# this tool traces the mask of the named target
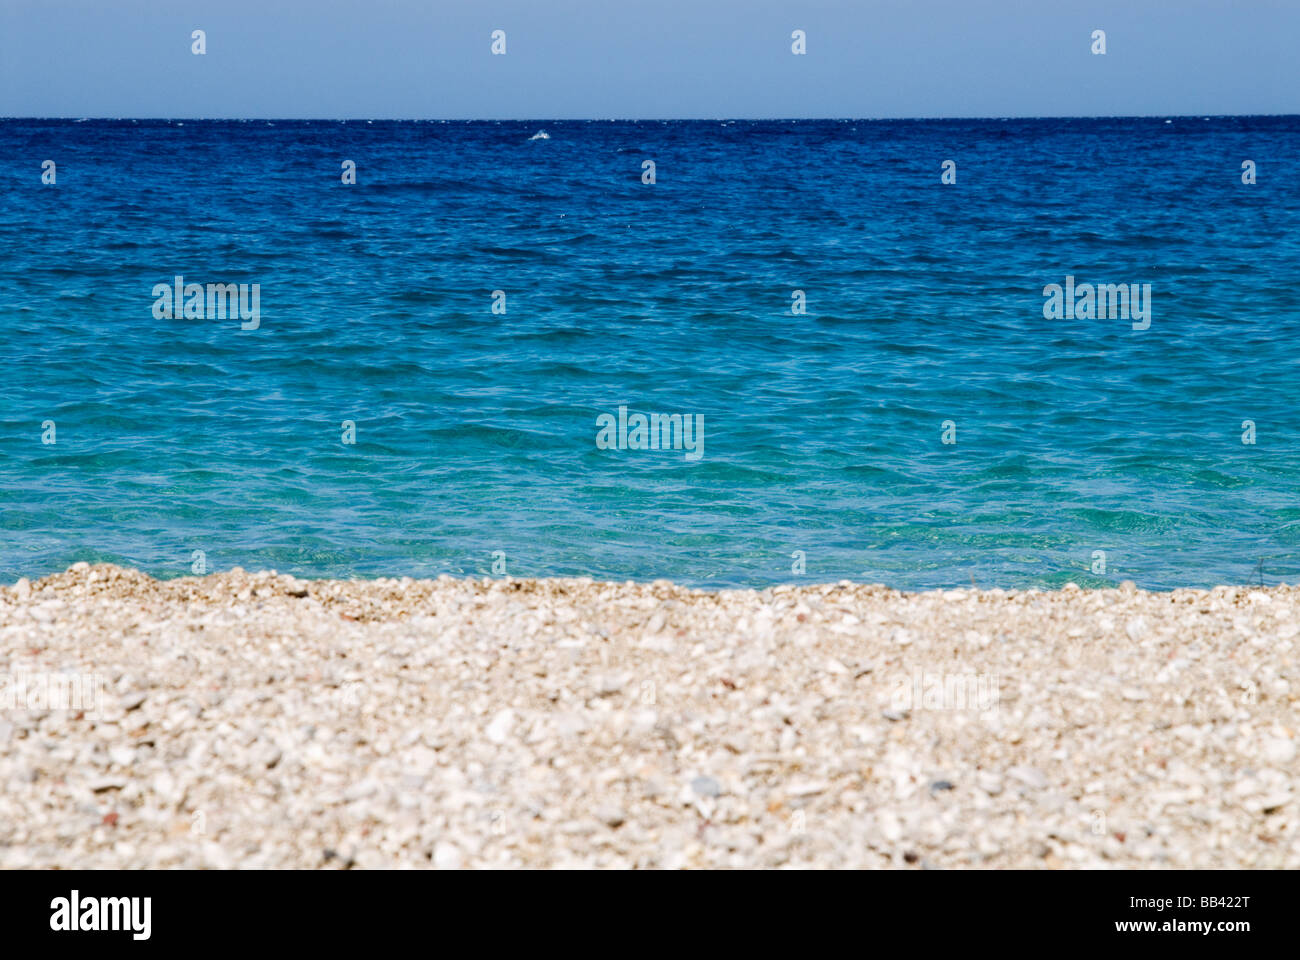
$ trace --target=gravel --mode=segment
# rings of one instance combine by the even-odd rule
[[[661,582],[617,584],[578,580],[305,581],[267,571],[159,581],[130,569],[79,564],[64,573],[0,589],[0,868],[770,867],[959,868],[1300,867],[1296,716],[1300,587],[1181,590],[941,591],[909,594],[862,583],[705,592]],[[79,703],[57,698],[58,683],[78,685]]]

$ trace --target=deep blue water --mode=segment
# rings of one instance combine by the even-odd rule
[[[673,579],[707,587],[853,579],[904,587],[1100,585],[1130,578],[1149,588],[1300,579],[1300,118],[1195,118],[869,122],[328,122],[0,121],[0,581],[53,572],[79,560],[127,563],[161,576],[188,574],[197,549],[211,568],[271,568],[306,576],[487,574],[499,549],[511,574]],[[634,412],[703,415],[704,456],[694,463],[680,451],[599,450],[596,418],[623,405]],[[242,331],[239,319],[155,319],[153,289],[180,274],[189,282],[260,284],[260,328]],[[1151,284],[1150,329],[1119,319],[1044,319],[1044,285],[1079,282]],[[944,159],[957,161],[957,184],[939,182]],[[342,160],[357,162],[357,184],[341,184]],[[807,315],[791,315],[794,289],[806,291]],[[1258,183],[1241,183],[1242,160],[1256,161]],[[655,160],[657,183],[642,184],[642,160]],[[356,421],[356,444],[342,444],[342,421]],[[56,184],[41,184],[44,160],[56,161]],[[492,313],[493,290],[506,292],[506,314]],[[1256,422],[1256,444],[1242,443],[1243,420]],[[956,444],[941,443],[944,420],[956,423]],[[1094,550],[1106,551],[1106,573],[1093,574]],[[42,443],[44,421],[55,421],[55,444]]]

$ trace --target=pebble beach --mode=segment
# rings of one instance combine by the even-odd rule
[[[81,563],[62,573],[0,588],[0,868],[1030,868],[1300,868],[1298,725],[1300,588],[1285,586],[1146,592],[1127,584],[1112,589],[900,591],[856,583],[701,592],[666,583],[607,583],[581,579],[310,580],[241,570],[161,581],[127,568]]]

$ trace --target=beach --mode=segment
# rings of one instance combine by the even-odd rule
[[[1300,868],[1296,715],[1300,587],[1237,587],[1150,593],[1137,588],[899,592],[879,585],[843,584],[701,591],[663,581],[612,583],[574,579],[311,580],[238,570],[162,581],[118,566],[77,564],[64,573],[0,588],[0,868],[531,868]]]

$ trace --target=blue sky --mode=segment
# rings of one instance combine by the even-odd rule
[[[0,116],[404,118],[921,117],[1300,113],[1300,0],[672,0],[191,0],[0,0]],[[192,55],[190,33],[198,27],[207,32],[207,55]],[[506,30],[507,55],[490,54],[490,33]],[[1090,53],[1092,30],[1107,31],[1107,55]],[[792,55],[790,33],[807,31],[807,55]]]

